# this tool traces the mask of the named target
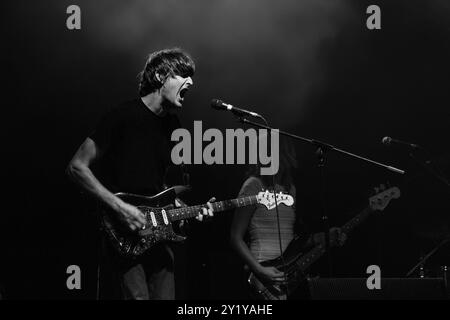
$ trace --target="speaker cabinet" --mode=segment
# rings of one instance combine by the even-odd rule
[[[317,279],[308,279],[309,292],[311,300],[439,300],[448,299],[446,292],[446,287],[443,278],[381,278],[381,289],[368,289],[366,282],[366,278],[321,278]]]

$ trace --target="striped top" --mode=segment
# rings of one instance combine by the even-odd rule
[[[280,255],[280,249],[278,233],[277,217],[275,208],[269,210],[263,205],[259,204],[254,207],[253,214],[248,227],[249,241],[249,248],[255,259],[259,262],[276,258]],[[294,197],[294,206],[289,207],[283,204],[278,205],[280,221],[280,227],[282,250],[284,251],[290,242],[294,237],[294,226],[296,217],[295,210],[295,188],[294,185],[288,193]],[[261,180],[255,177],[250,177],[244,183],[238,197],[253,195],[265,189]],[[276,185],[277,192],[287,192],[282,186]]]

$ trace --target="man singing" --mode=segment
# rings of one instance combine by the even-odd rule
[[[70,177],[85,190],[107,206],[127,226],[134,231],[141,229],[146,221],[143,213],[136,207],[123,201],[113,194],[118,191],[146,195],[151,195],[163,190],[165,183],[165,175],[171,163],[170,155],[172,146],[171,135],[173,130],[180,127],[180,123],[175,113],[182,109],[185,94],[193,84],[195,65],[190,56],[180,49],[167,49],[152,53],[148,56],[144,69],[139,75],[139,97],[118,106],[107,114],[92,133],[84,141],[70,162],[67,171]],[[167,244],[159,244],[135,262],[120,262],[117,267],[120,281],[121,292],[123,299],[163,299],[170,300],[175,298],[175,292],[173,268],[173,253]],[[213,215],[212,207],[208,201],[208,206],[196,217],[201,221],[204,215]]]

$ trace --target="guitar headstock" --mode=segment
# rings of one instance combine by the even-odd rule
[[[400,189],[397,187],[392,187],[386,188],[385,185],[381,184],[380,186],[375,188],[375,192],[376,194],[370,197],[369,200],[369,205],[372,210],[376,210],[380,211],[384,210],[392,199],[396,199],[400,197]]]
[[[258,193],[257,197],[258,203],[264,205],[269,210],[275,208],[275,202],[274,193],[272,193],[267,190],[266,191],[262,191]],[[277,203],[278,205],[283,204],[287,206],[291,206],[294,204],[294,200],[292,196],[291,195],[280,192],[276,194],[277,199],[276,197]]]

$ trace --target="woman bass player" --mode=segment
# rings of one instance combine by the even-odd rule
[[[294,201],[294,206],[278,205],[279,217],[279,231],[276,208],[270,210],[260,205],[249,206],[236,209],[232,222],[230,238],[231,245],[252,273],[262,281],[275,284],[285,281],[284,273],[274,266],[263,266],[261,262],[274,259],[280,256],[280,239],[283,252],[297,235],[304,238],[304,244],[305,248],[311,247],[316,244],[324,244],[325,238],[324,232],[311,235],[306,234],[304,225],[296,211],[296,206]],[[293,183],[293,178],[294,171],[297,167],[297,162],[295,149],[290,140],[280,137],[279,169],[275,177],[275,184],[276,192],[288,193],[293,196],[295,201],[296,189]],[[255,194],[264,189],[272,190],[273,182],[273,177],[259,175],[260,170],[257,164],[248,169],[248,177],[243,184],[239,193],[239,197]],[[342,245],[346,238],[345,234],[341,233],[339,228],[331,228],[330,233],[330,245]],[[296,234],[295,229],[303,230]]]

